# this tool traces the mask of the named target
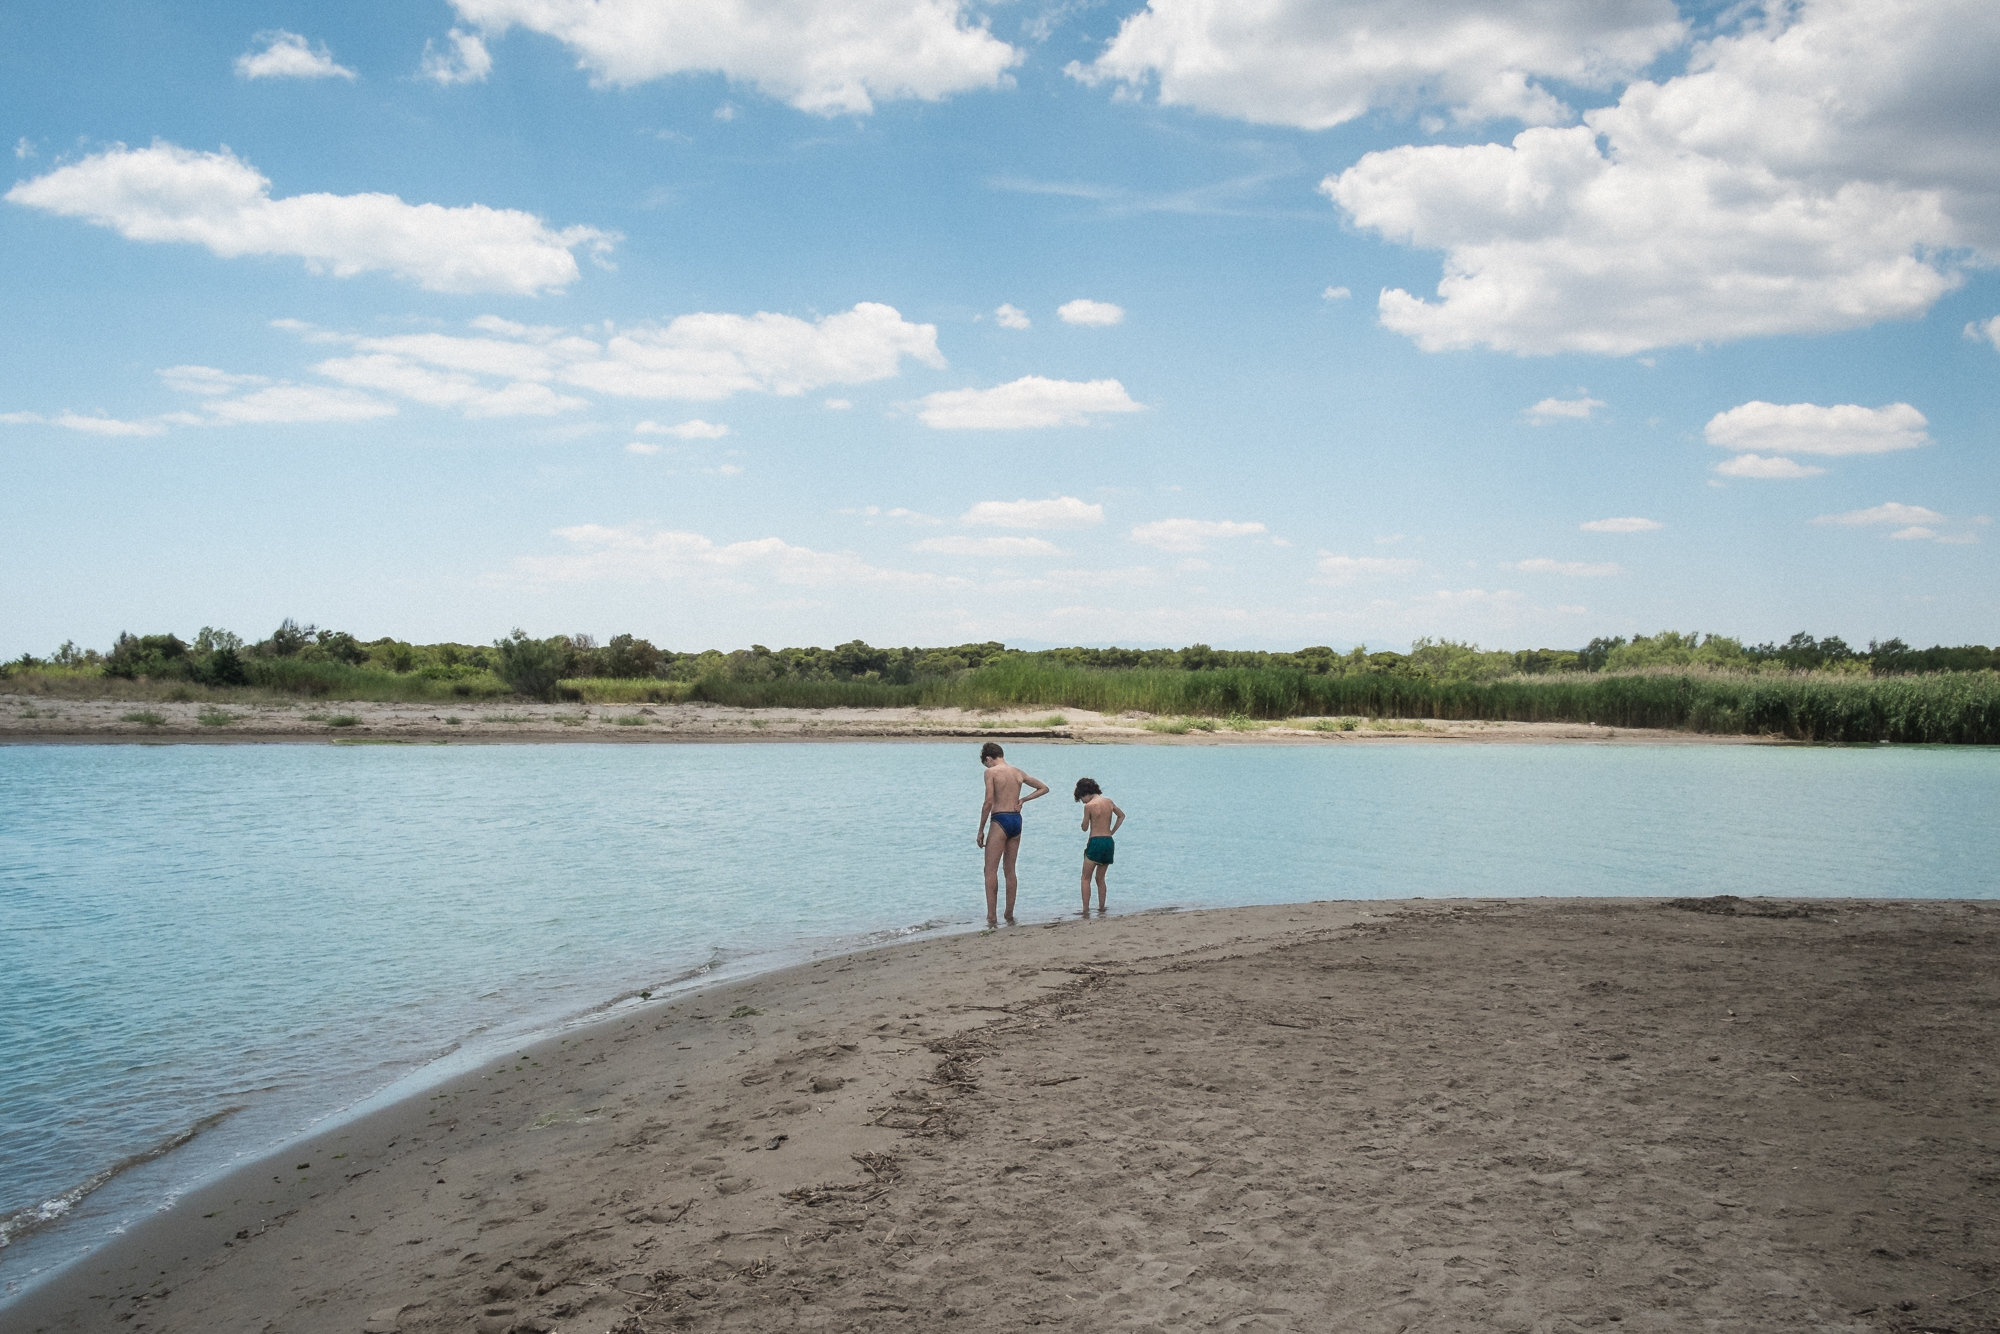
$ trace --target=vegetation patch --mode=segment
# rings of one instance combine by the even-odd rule
[[[217,727],[231,725],[238,721],[238,716],[219,709],[207,708],[197,713],[197,720],[202,726]]]
[[[360,721],[358,716],[347,714],[338,714],[325,718],[326,726],[333,728],[350,728],[358,725]]]
[[[163,725],[167,720],[157,712],[149,711],[133,711],[121,715],[121,721],[141,724],[151,727],[157,727]]]

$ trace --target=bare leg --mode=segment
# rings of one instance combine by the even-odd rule
[[[1003,862],[1006,884],[1005,920],[1011,923],[1015,920],[1015,909],[1018,886],[1016,865],[1021,839],[1017,836],[1013,838],[1004,840]]]
[[[1082,904],[1082,914],[1087,917],[1089,912],[1092,871],[1096,864],[1086,858],[1082,864],[1082,878],[1081,882]]]
[[[998,873],[1002,857],[1010,842],[996,826],[989,826],[984,859],[984,884],[987,913],[986,920],[989,927],[997,926]]]
[[[1101,915],[1106,909],[1106,898],[1107,894],[1106,879],[1107,866],[1103,864],[1096,864],[1096,880],[1098,895],[1098,908]],[[1085,894],[1087,909],[1088,885]]]

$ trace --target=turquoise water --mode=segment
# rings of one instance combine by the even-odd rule
[[[738,745],[0,747],[0,1236],[0,1283],[8,1292],[202,1179],[402,1080],[421,1080],[633,995],[917,930],[965,929],[984,915],[975,832],[981,773],[973,746],[767,743]],[[2000,753],[1967,749],[1326,745],[1311,747],[1010,747],[1011,757],[1058,790],[1026,810],[1022,921],[1074,912],[1082,839],[1068,789],[1087,772],[1131,814],[1111,877],[1113,910],[1411,896],[1772,894],[1785,896],[1994,897]]]

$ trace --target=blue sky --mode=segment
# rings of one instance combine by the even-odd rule
[[[372,636],[483,641],[509,630],[641,634],[666,647],[955,642],[1400,646],[1422,634],[1521,648],[1667,628],[1994,642],[2000,355],[2000,10],[1970,1],[1676,10],[1668,0],[1050,3],[931,0],[440,0],[437,4],[16,5],[0,16],[0,137],[15,153],[0,218],[0,454],[9,558],[0,596],[0,655],[213,624],[257,638],[287,615]]]

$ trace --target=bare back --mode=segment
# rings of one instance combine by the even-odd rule
[[[1100,793],[1088,799],[1084,804],[1084,815],[1085,827],[1090,837],[1110,836],[1123,821],[1123,813],[1109,797]]]
[[[1003,761],[988,767],[985,772],[986,797],[991,813],[1012,813],[1021,811],[1021,789],[1032,781],[1025,773],[1014,766]]]

